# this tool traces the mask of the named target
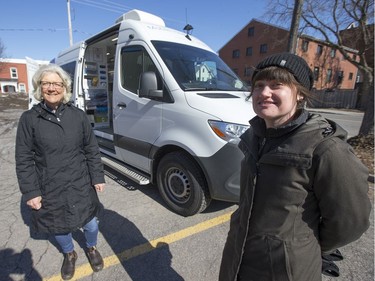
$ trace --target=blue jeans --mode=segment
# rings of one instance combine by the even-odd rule
[[[86,247],[91,247],[96,246],[97,242],[98,230],[99,232],[98,225],[98,221],[96,217],[93,218],[93,219],[84,226],[82,227],[83,229],[86,240]],[[73,251],[74,250],[74,246],[72,237],[72,233],[67,233],[69,234],[56,234],[55,237],[56,241],[57,241],[61,248],[63,253],[69,253]]]

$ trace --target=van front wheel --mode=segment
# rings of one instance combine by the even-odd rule
[[[163,157],[158,166],[157,175],[157,182],[159,191],[163,199],[172,210],[183,216],[190,216],[201,212],[209,206],[211,200],[205,179],[201,170],[195,161],[189,156],[182,152],[175,152],[167,154]]]

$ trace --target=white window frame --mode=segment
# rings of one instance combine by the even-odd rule
[[[13,79],[18,79],[18,72],[16,67],[10,67],[10,77]]]
[[[26,87],[25,83],[19,83],[19,92],[24,93],[26,93]]]

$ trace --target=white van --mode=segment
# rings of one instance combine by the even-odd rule
[[[85,111],[91,121],[101,149],[104,164],[124,174],[139,184],[157,184],[160,194],[170,209],[183,216],[189,216],[203,211],[209,204],[212,199],[236,202],[239,198],[239,185],[240,163],[243,156],[237,146],[240,136],[248,127],[248,120],[254,116],[248,90],[231,69],[205,44],[193,36],[166,27],[162,19],[154,15],[138,10],[132,10],[121,17],[116,24],[100,33],[61,52],[54,62],[62,67],[74,77],[73,90],[74,104]]]

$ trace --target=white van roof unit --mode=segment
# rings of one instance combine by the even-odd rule
[[[165,24],[163,19],[159,17],[149,13],[135,9],[125,13],[116,20],[116,23],[118,23],[125,20],[133,20],[140,21],[146,23],[165,27]]]

